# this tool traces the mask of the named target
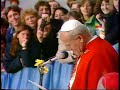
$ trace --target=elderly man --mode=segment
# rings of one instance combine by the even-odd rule
[[[60,37],[60,38],[65,45],[67,49],[68,50],[72,50],[74,55],[78,56],[77,57],[77,59],[73,71],[69,85],[69,88],[72,89],[96,89],[97,87],[98,82],[100,78],[101,77],[105,74],[112,72],[117,72],[118,70],[118,56],[116,52],[109,43],[97,36],[96,35],[94,36],[91,35],[87,27],[79,22],[80,21],[74,20],[68,20],[63,24],[59,33]]]

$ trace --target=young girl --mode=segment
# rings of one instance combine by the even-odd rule
[[[13,37],[11,44],[9,47],[7,45],[5,52],[5,56],[3,64],[5,69],[5,70],[4,74],[3,72],[1,76],[2,86],[1,84],[2,89],[28,89],[39,90],[39,88],[35,86],[28,82],[28,80],[35,81],[36,83],[40,83],[40,76],[38,68],[37,69],[34,65],[36,60],[31,57],[35,56],[30,53],[32,52],[31,49],[30,45],[32,45],[29,43],[30,39],[30,34],[29,27],[26,25],[21,25],[17,31],[15,37]]]
[[[5,52],[5,59],[4,63],[5,69],[8,73],[13,73],[17,72],[23,68],[26,67],[30,67],[31,65],[31,68],[34,64],[30,59],[30,54],[27,52],[29,52],[28,45],[27,46],[30,36],[30,32],[28,26],[24,25],[25,26],[20,26],[20,28],[16,33],[15,37],[13,37],[11,44],[9,47],[7,45]]]

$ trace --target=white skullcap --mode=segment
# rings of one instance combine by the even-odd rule
[[[60,30],[61,31],[69,31],[74,30],[78,28],[79,28],[82,23],[80,21],[76,20],[69,20],[65,22],[62,26]]]

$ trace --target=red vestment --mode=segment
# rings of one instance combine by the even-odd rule
[[[73,83],[71,89],[80,89],[78,90],[85,89],[83,90],[88,89],[96,89],[97,87],[98,82],[101,77],[105,74],[111,72],[118,72],[118,54],[116,52],[108,42],[98,37],[96,38],[87,44],[85,50],[84,54],[80,57],[81,59],[79,63],[78,62],[78,67],[76,69],[76,75]]]

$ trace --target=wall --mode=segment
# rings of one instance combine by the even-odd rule
[[[20,1],[20,5],[19,6],[24,9],[30,8],[34,8],[35,3],[39,0],[18,0]],[[69,9],[66,3],[67,0],[55,0],[57,1],[61,4],[60,5],[64,7],[69,10]],[[7,0],[6,5],[6,7],[10,5],[9,2],[9,0]]]

